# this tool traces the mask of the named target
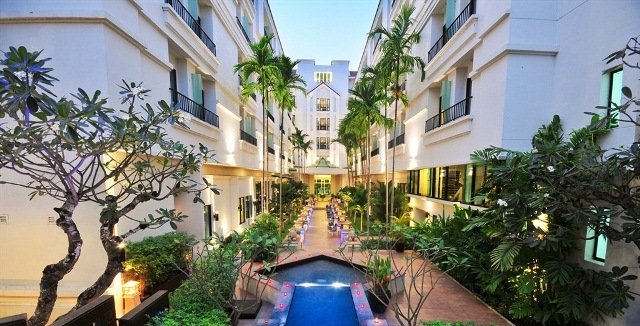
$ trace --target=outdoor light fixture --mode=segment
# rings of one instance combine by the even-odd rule
[[[122,285],[123,298],[133,298],[138,294],[139,290],[138,288],[140,283],[139,281],[131,280]]]
[[[119,260],[120,262],[124,262],[126,259],[125,242],[121,242],[117,245],[119,252]]]
[[[215,221],[219,221],[219,212],[217,211],[215,211],[213,215],[214,222]]]
[[[379,320],[377,316],[374,320],[374,323],[377,324],[379,323]]]
[[[269,319],[267,318],[265,318],[264,323],[267,324],[269,323]]]
[[[364,304],[361,304],[359,307],[359,309],[363,310],[365,308]]]
[[[284,309],[284,304],[282,303],[279,304],[280,309]]]
[[[285,297],[289,294],[286,292],[284,292],[283,295]]]

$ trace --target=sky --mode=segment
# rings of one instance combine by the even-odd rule
[[[359,65],[366,41],[367,35],[371,27],[379,0],[268,0],[285,54],[293,59],[315,59],[318,65],[329,65],[332,60],[349,60],[350,70],[357,70]]]

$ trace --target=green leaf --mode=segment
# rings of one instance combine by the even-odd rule
[[[177,224],[175,222],[171,221],[169,222],[171,223],[169,223],[171,227],[173,230],[177,230]]]
[[[632,97],[632,92],[630,88],[625,86],[625,87],[622,88],[622,94],[628,98],[632,98],[633,96]]]
[[[502,271],[505,271],[512,267],[515,260],[521,249],[521,244],[509,241],[501,243],[498,247],[491,251],[490,255],[492,264],[492,267],[496,268]]]

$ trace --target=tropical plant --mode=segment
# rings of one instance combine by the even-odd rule
[[[93,217],[100,223],[99,236],[107,257],[106,269],[93,284],[79,295],[73,311],[101,295],[123,269],[119,246],[125,239],[146,228],[157,228],[168,222],[175,229],[186,216],[175,210],[162,208],[144,218],[131,216],[140,203],[155,201],[159,203],[180,194],[191,193],[195,195],[195,203],[202,203],[200,192],[205,189],[217,190],[205,180],[192,180],[189,175],[200,170],[201,164],[213,159],[213,155],[204,145],[196,146],[188,145],[169,139],[164,126],[174,124],[187,128],[185,114],[161,100],[154,106],[145,102],[150,91],[135,83],[124,83],[121,87],[123,109],[117,110],[106,106],[107,101],[98,90],[91,95],[82,89],[72,95],[73,100],[63,97],[58,98],[48,89],[57,79],[50,74],[54,70],[45,66],[49,59],[39,59],[42,51],[30,52],[24,47],[11,47],[0,62],[3,67],[3,76],[0,80],[0,117],[6,118],[7,123],[0,125],[0,168],[4,171],[12,171],[30,181],[11,179],[4,172],[2,183],[25,188],[31,191],[30,197],[47,196],[61,203],[53,209],[58,215],[56,225],[65,233],[68,243],[68,251],[63,259],[43,269],[37,306],[29,325],[44,325],[49,319],[57,298],[57,285],[74,267],[80,257],[83,241],[74,219],[74,210],[84,202],[101,205],[102,210]],[[113,231],[122,217],[138,222],[137,226],[118,235]]]
[[[618,230],[606,222],[618,218],[633,221],[635,213],[608,200],[614,192],[618,198],[626,196],[633,203],[637,195],[621,186],[613,189],[612,184],[632,184],[635,172],[626,166],[635,164],[636,159],[614,153],[607,158],[597,144],[598,137],[609,131],[609,121],[595,116],[589,126],[573,131],[566,139],[563,134],[559,117],[555,115],[550,124],[541,127],[532,140],[532,152],[520,152],[497,148],[490,148],[476,152],[471,156],[475,163],[490,166],[489,175],[483,188],[490,204],[481,216],[474,218],[466,230],[477,228],[502,240],[490,253],[492,268],[503,277],[513,277],[509,280],[516,284],[517,295],[508,311],[516,318],[530,318],[539,323],[552,322],[562,324],[572,323],[588,316],[621,316],[636,295],[625,282],[637,279],[637,275],[627,275],[629,268],[614,266],[611,271],[596,271],[573,263],[569,258],[575,250],[582,224],[589,225],[598,232],[609,232],[611,241],[632,240],[632,232],[626,237],[620,235],[634,228],[633,223],[628,224],[626,229]],[[619,213],[605,214],[609,206]],[[507,160],[501,162],[497,155],[505,155]]]
[[[297,90],[301,91],[306,96],[306,89],[301,85],[307,85],[301,76],[295,73],[295,67],[300,61],[293,61],[288,57],[283,55],[276,58],[280,72],[280,78],[275,79],[274,92],[274,96],[280,107],[280,154],[281,152],[280,165],[279,192],[282,193],[282,189],[284,169],[284,161],[282,158],[284,130],[284,111],[291,111],[295,106],[295,97],[291,91]],[[279,205],[278,203],[279,216],[281,223],[280,232],[284,233],[284,221],[282,213],[282,196],[279,196]]]
[[[268,123],[266,113],[268,111],[269,95],[280,76],[280,70],[278,67],[278,60],[274,55],[270,43],[275,34],[270,34],[262,37],[258,42],[249,44],[253,54],[248,60],[239,63],[234,66],[234,73],[240,72],[243,86],[242,93],[242,99],[246,102],[249,97],[257,92],[261,94],[262,116],[263,128],[262,132],[263,138],[263,160],[261,184],[262,189],[260,194],[266,195],[265,200],[261,202],[263,206],[261,211],[265,212],[269,212],[269,200],[267,182],[268,159],[267,130]],[[257,81],[251,81],[252,74],[256,76]]]
[[[420,35],[418,31],[413,30],[412,26],[414,21],[411,17],[416,8],[408,5],[403,5],[398,16],[394,20],[390,29],[378,26],[369,33],[369,37],[372,38],[382,35],[381,47],[382,55],[381,63],[390,67],[390,73],[392,81],[391,87],[392,95],[395,100],[393,137],[395,137],[397,132],[398,106],[401,100],[406,108],[408,104],[408,98],[404,92],[402,83],[404,80],[403,76],[412,72],[416,66],[422,73],[422,79],[424,79],[424,73],[423,69],[425,64],[420,56],[414,56],[410,55],[411,50],[414,45],[419,42]],[[395,158],[396,146],[393,147],[392,160],[391,183],[395,186]],[[391,205],[390,211],[393,212],[394,202],[394,192],[391,192],[391,197],[390,201]]]
[[[354,86],[349,92],[352,96],[348,101],[348,112],[340,123],[345,125],[354,130],[357,135],[363,135],[366,140],[366,145],[361,147],[361,151],[365,149],[367,157],[367,180],[366,184],[367,192],[367,209],[366,213],[368,224],[370,220],[370,195],[371,191],[370,160],[370,146],[371,140],[370,131],[373,124],[385,126],[389,125],[392,121],[380,114],[380,104],[384,99],[386,95],[377,91],[375,82],[373,79],[363,76]]]
[[[224,326],[229,325],[230,319],[225,312],[218,309],[208,307],[204,310],[184,307],[179,309],[173,308],[171,310],[166,309],[159,315],[153,317],[151,321],[146,325],[151,326]]]
[[[141,289],[146,290],[159,285],[167,281],[173,276],[180,272],[180,268],[186,268],[188,261],[188,257],[191,252],[192,248],[197,242],[194,236],[183,232],[170,232],[162,235],[146,237],[141,241],[135,242],[126,242],[125,250],[127,259],[123,262],[126,279],[135,279],[141,282]]]

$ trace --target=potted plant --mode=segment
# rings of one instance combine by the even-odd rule
[[[367,297],[372,311],[376,313],[383,313],[386,311],[391,295],[391,291],[389,290],[389,286],[392,274],[391,263],[389,258],[382,258],[375,254],[368,263],[365,269],[366,274],[370,279],[372,284],[371,288],[367,291]]]

